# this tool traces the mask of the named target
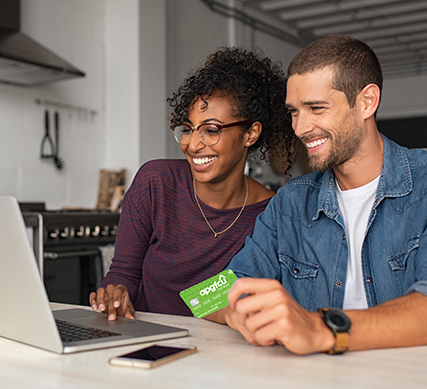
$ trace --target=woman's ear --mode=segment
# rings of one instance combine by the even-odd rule
[[[252,124],[249,130],[245,132],[244,137],[244,146],[249,147],[256,143],[262,131],[262,125],[261,123],[257,121]]]
[[[362,90],[359,95],[361,102],[361,107],[364,120],[370,117],[374,116],[378,108],[380,102],[380,98],[381,94],[380,89],[376,84],[367,84]]]

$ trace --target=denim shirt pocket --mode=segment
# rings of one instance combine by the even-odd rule
[[[408,259],[413,251],[418,249],[420,242],[420,237],[418,236],[412,238],[407,242],[406,246],[394,253],[388,257],[388,261],[392,271],[393,276],[396,286],[396,291],[397,295],[401,295],[405,290],[409,286],[404,284],[407,277],[408,267]]]
[[[389,256],[389,262],[390,266],[393,271],[401,271],[406,270],[407,260],[412,251],[418,248],[420,243],[420,237],[418,236],[410,239],[408,242],[406,247],[398,253]]]
[[[317,275],[318,275],[319,265],[291,257],[291,256],[283,252],[279,252],[279,261],[281,265],[282,277],[282,283],[286,290],[307,310],[311,309],[314,294]]]

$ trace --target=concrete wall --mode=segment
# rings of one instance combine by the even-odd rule
[[[382,100],[378,114],[378,119],[388,119],[412,117],[427,116],[427,75],[422,76],[415,76],[396,79],[387,79],[384,81],[383,94]]]

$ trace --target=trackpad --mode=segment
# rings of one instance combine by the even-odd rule
[[[106,314],[91,311],[83,309],[75,308],[76,309],[71,309],[54,311],[54,316],[59,319],[68,321],[75,324],[80,325],[99,328],[104,329],[111,331],[118,332],[126,332],[136,324],[135,320],[119,317],[114,321],[108,321]]]

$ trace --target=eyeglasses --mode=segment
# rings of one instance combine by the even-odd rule
[[[174,136],[177,142],[182,145],[186,145],[190,143],[191,138],[193,130],[197,130],[201,142],[207,146],[212,146],[218,143],[220,139],[220,133],[226,128],[245,125],[254,123],[249,120],[244,120],[246,121],[241,121],[223,125],[211,123],[202,124],[197,127],[193,127],[187,124],[175,124],[170,126],[171,130],[174,132]]]

